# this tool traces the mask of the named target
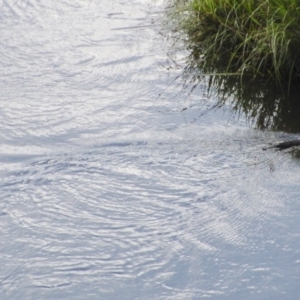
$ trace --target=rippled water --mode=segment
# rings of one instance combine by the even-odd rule
[[[206,297],[214,299],[299,299],[300,256],[299,221],[299,161],[287,154],[261,150],[262,146],[281,137],[281,133],[261,132],[251,129],[243,119],[232,118],[230,108],[203,113],[207,108],[202,94],[187,95],[180,93],[182,86],[173,80],[180,72],[170,61],[167,54],[169,45],[159,33],[164,9],[164,3],[144,0],[99,1],[95,0],[16,1],[2,0],[0,4],[1,33],[0,54],[0,119],[1,123],[0,142],[0,196],[0,261],[0,299],[202,299]]]

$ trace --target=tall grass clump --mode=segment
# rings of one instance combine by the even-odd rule
[[[250,76],[256,77],[261,76],[274,80],[278,83],[296,81],[300,79],[300,0],[171,0],[173,9],[173,19],[177,19],[177,31],[185,35],[188,47],[193,53],[203,71],[209,73],[224,72],[229,75]]]

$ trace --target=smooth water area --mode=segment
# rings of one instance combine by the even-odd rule
[[[284,133],[261,132],[250,127],[242,116],[238,119],[232,113],[229,106],[215,111],[207,109],[210,102],[203,93],[185,94],[177,78],[182,69],[168,57],[171,45],[160,33],[162,19],[165,13],[163,2],[144,0],[54,0],[2,0],[0,4],[1,33],[0,54],[0,163],[0,262],[0,299],[243,299],[300,299],[300,220],[299,160],[288,153],[260,150],[268,143],[285,137]]]

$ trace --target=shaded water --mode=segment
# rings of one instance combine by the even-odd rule
[[[0,136],[0,196],[0,221],[1,299],[201,299],[208,296],[214,299],[299,299],[300,242],[299,235],[299,161],[291,155],[260,150],[267,143],[285,137],[283,133],[260,132],[250,128],[242,117],[238,120],[232,118],[230,107],[215,111],[206,111],[211,104],[200,92],[189,96],[180,93],[182,87],[173,81],[182,70],[174,68],[167,56],[168,47],[159,33],[164,4],[143,0],[120,1],[94,1],[63,0],[59,1],[2,1],[0,12],[1,23],[0,64],[0,119],[2,126]]]

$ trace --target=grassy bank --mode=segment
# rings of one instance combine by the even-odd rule
[[[176,30],[186,38],[188,48],[198,60],[198,64],[202,71],[210,74],[225,73],[229,75],[248,76],[254,77],[261,76],[267,79],[275,80],[280,85],[284,82],[300,81],[300,1],[296,0],[173,0],[171,5],[173,17],[177,24]]]

